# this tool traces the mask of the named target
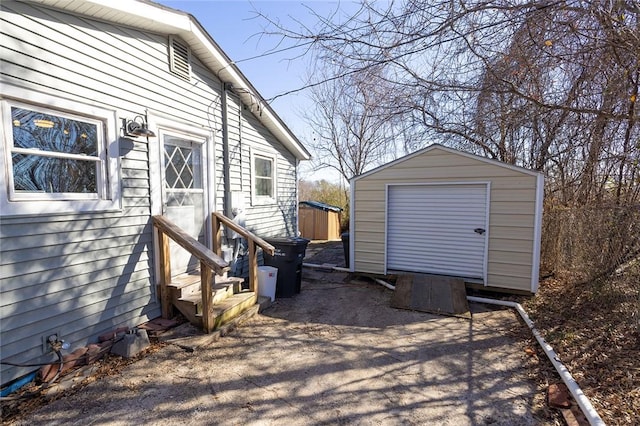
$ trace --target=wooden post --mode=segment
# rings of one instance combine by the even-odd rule
[[[162,317],[169,320],[173,315],[173,306],[170,295],[168,286],[171,282],[170,248],[168,236],[161,231],[158,232],[160,275],[160,296],[162,312]]]
[[[256,242],[252,239],[248,239],[249,251],[249,283],[250,291],[258,293],[258,281],[257,269],[258,265],[257,258]]]
[[[202,311],[203,328],[206,333],[210,333],[213,329],[214,326],[213,321],[213,313],[212,311],[213,307],[212,280],[213,276],[212,271],[204,262],[200,262],[201,276]]]
[[[218,256],[222,256],[222,248],[221,239],[222,235],[221,222],[215,214],[212,214],[212,234],[213,239],[212,244],[212,251],[218,255]]]

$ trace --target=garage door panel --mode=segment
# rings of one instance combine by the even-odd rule
[[[404,210],[398,213],[390,214],[388,218],[393,219],[402,220],[407,222],[416,224],[439,223],[448,223],[456,222],[461,225],[472,224],[474,220],[478,220],[480,223],[484,223],[484,211],[470,209],[463,206],[451,206],[446,208],[438,209],[425,207],[419,210],[403,209],[403,206],[398,204],[396,208]]]
[[[447,253],[441,253],[439,254],[430,254],[429,256],[425,256],[420,259],[420,262],[415,263],[414,267],[426,267],[428,266],[448,269],[455,268],[461,268],[468,269],[469,259],[465,257],[451,255],[447,256]],[[482,259],[478,257],[477,261],[481,261]],[[401,261],[400,257],[397,261]]]
[[[478,278],[484,278],[486,266],[486,256],[487,232],[481,235],[473,231],[477,228],[485,229],[487,225],[487,184],[452,184],[450,185],[396,185],[388,187],[387,226],[387,269],[451,275]]]
[[[388,221],[402,221],[404,226],[396,226],[395,230],[400,232],[404,230],[407,231],[415,231],[427,233],[430,232],[435,232],[456,233],[465,235],[469,234],[473,234],[476,228],[480,228],[484,229],[484,225],[481,221],[475,222],[456,220],[447,221],[429,220],[406,220],[390,217]]]
[[[476,212],[469,210],[462,214],[450,213],[450,210],[445,210],[439,211],[429,209],[431,210],[413,211],[407,210],[401,215],[390,215],[389,218],[396,220],[402,220],[408,223],[422,227],[429,224],[440,224],[444,223],[449,224],[456,224],[461,228],[469,228],[473,224],[468,216],[474,214],[481,217],[485,213],[480,211]]]
[[[414,240],[418,234],[423,241],[422,246],[424,250],[428,250],[428,246],[431,246],[435,244],[441,245],[445,247],[450,245],[453,240],[465,239],[468,233],[456,232],[446,233],[446,231],[420,232],[414,230],[413,232],[405,231],[396,231],[394,238],[408,240],[406,243],[399,242],[395,245],[399,248],[404,245],[409,246],[413,245],[409,240]],[[484,240],[479,241],[466,241],[466,245],[470,247],[484,247]],[[442,246],[437,251],[443,251]]]
[[[448,250],[441,250],[423,251],[419,253],[414,253],[409,256],[397,251],[391,252],[389,259],[395,259],[399,260],[407,258],[421,261],[418,263],[433,262],[435,258],[439,263],[448,264],[454,264],[466,261],[470,259],[481,261],[485,257],[477,253],[476,257],[465,252]]]
[[[397,204],[404,207],[405,211],[411,211],[415,213],[423,213],[425,210],[430,211],[447,211],[455,214],[458,208],[464,207],[465,211],[472,210],[479,211],[479,210],[475,203],[483,202],[483,200],[477,200],[469,199],[462,203],[453,203],[433,205],[423,205],[422,207],[418,207],[412,204],[417,200],[412,200],[392,200]]]

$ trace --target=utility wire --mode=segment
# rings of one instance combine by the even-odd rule
[[[307,42],[284,48],[276,50],[269,51],[255,56],[242,59],[234,61],[231,61],[237,64],[238,63],[244,62],[256,59],[260,59],[274,54],[280,53],[309,45],[314,43],[316,41],[312,40]]]

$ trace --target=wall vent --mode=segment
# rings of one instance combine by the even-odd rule
[[[169,40],[169,51],[170,71],[176,75],[188,81],[190,80],[190,74],[191,68],[190,64],[191,58],[191,52],[189,47],[178,39],[170,35]]]

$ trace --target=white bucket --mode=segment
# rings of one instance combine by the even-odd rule
[[[265,296],[270,297],[271,301],[275,301],[276,287],[278,268],[271,266],[258,266],[258,294],[261,296]]]

